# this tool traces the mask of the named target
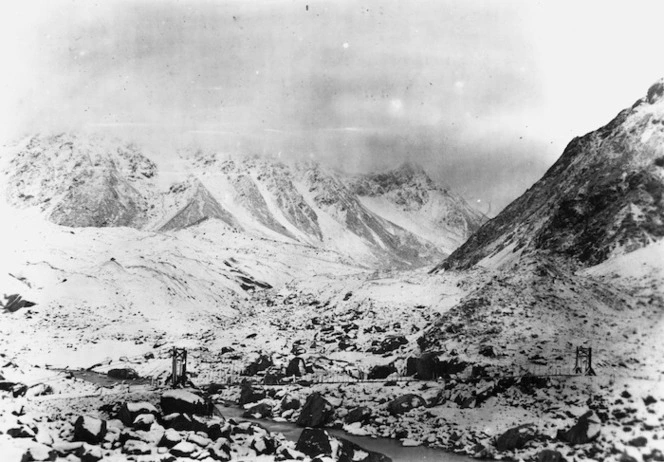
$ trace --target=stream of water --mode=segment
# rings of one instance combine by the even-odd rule
[[[375,438],[367,436],[357,436],[349,434],[343,430],[333,429],[325,429],[332,435],[344,438],[353,442],[368,450],[381,453],[389,457],[395,462],[469,462],[475,460],[469,457],[457,455],[440,450],[422,446],[410,447],[405,447],[397,440],[386,438]],[[278,422],[266,419],[249,419],[241,417],[244,411],[242,408],[232,406],[226,407],[218,405],[218,409],[224,417],[240,420],[247,420],[259,423],[271,432],[283,434],[288,440],[297,441],[303,429],[291,422]]]

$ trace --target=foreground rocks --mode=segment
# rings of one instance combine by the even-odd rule
[[[329,457],[340,462],[391,462],[392,459],[382,454],[364,449],[352,442],[343,438],[332,437],[327,431],[321,429],[307,428],[301,434],[296,446],[297,450],[313,458]]]

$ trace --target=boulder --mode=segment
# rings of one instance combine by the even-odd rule
[[[209,413],[204,399],[186,390],[178,389],[174,389],[172,390],[168,390],[162,394],[160,402],[162,410],[164,414],[181,413],[195,415],[193,414],[205,415]]]
[[[178,413],[172,413],[174,414],[169,414],[163,417],[163,423],[164,427],[178,431],[194,431],[195,425],[192,419],[189,415]]]
[[[296,444],[296,450],[301,452],[310,457],[315,457],[319,455],[332,455],[332,438],[325,430],[313,428],[305,428],[302,432]]]
[[[394,364],[390,364],[386,365],[382,365],[374,366],[370,371],[368,375],[368,380],[378,380],[385,379],[389,376],[393,374],[398,372]]]
[[[361,406],[353,409],[346,415],[345,419],[346,423],[350,424],[354,423],[359,422],[364,424],[369,422],[372,416],[372,412],[370,408],[365,406]]]
[[[253,406],[248,409],[246,409],[242,416],[244,418],[252,418],[256,419],[272,417],[272,406],[266,403],[260,403]]]
[[[144,414],[151,414],[155,416],[159,416],[159,413],[155,406],[148,402],[124,402],[121,406],[118,412],[118,417],[124,425],[131,426],[139,415]]]
[[[259,401],[265,398],[266,394],[264,390],[258,389],[254,389],[251,384],[243,383],[241,386],[240,397],[237,404],[243,405]]]
[[[288,377],[295,376],[299,377],[307,373],[306,363],[302,357],[296,356],[290,360],[286,370],[286,376]]]
[[[122,452],[129,455],[144,455],[151,454],[152,448],[149,444],[143,441],[132,439],[125,441],[122,450]]]
[[[90,416],[81,416],[75,421],[74,428],[74,433],[73,437],[74,441],[81,441],[93,444],[97,444],[102,442],[107,431],[107,426],[106,421]]]
[[[161,439],[158,444],[158,446],[170,448],[174,447],[177,444],[182,440],[182,438],[179,433],[179,432],[172,428],[168,428],[164,433]]]
[[[31,307],[36,305],[36,303],[23,299],[20,294],[13,294],[9,295],[4,295],[5,300],[4,304],[0,303],[6,311],[11,313],[15,312],[24,307]]]
[[[45,461],[52,461],[56,460],[57,455],[56,451],[49,447],[43,444],[36,443],[30,446],[23,455],[20,462]]]
[[[155,414],[142,414],[137,416],[133,423],[134,429],[142,431],[149,431],[152,426],[156,421]]]
[[[214,444],[208,447],[208,453],[211,458],[218,461],[226,462],[231,460],[230,452],[230,448],[225,442],[219,441]]]
[[[536,462],[567,462],[561,453],[554,450],[547,449],[540,451],[537,455],[535,459]]]
[[[311,428],[306,428],[301,434],[295,449],[314,459],[318,457],[328,457],[339,462],[391,462],[391,459],[382,454],[366,450],[346,439],[332,437],[326,430]]]
[[[133,369],[129,368],[116,368],[108,371],[107,374],[109,377],[121,380],[128,380],[137,379],[139,376],[137,372]]]
[[[532,424],[525,424],[510,429],[505,432],[496,439],[495,446],[498,451],[508,451],[522,448],[530,441],[538,437],[536,427]]]
[[[491,345],[484,345],[479,348],[479,349],[478,353],[483,356],[491,358],[496,357],[496,353],[494,347]]]
[[[267,455],[274,454],[276,450],[277,445],[273,438],[266,434],[259,434],[253,436],[250,440],[249,447],[255,451],[257,455]]]
[[[292,410],[299,409],[301,405],[301,404],[300,400],[296,398],[291,395],[287,394],[282,398],[280,406],[281,406],[282,411]]]
[[[407,344],[408,342],[407,338],[402,335],[392,335],[385,338],[378,346],[372,347],[369,351],[375,354],[382,354],[389,353],[396,350],[402,346]]]
[[[188,457],[192,456],[196,452],[200,449],[194,444],[190,442],[185,441],[181,441],[169,450],[171,454],[177,457]]]
[[[302,409],[297,421],[297,426],[308,427],[321,427],[326,425],[332,417],[334,412],[334,408],[328,401],[324,399],[320,393],[314,391],[307,399]]]
[[[260,355],[257,359],[248,365],[243,372],[242,375],[248,376],[252,376],[256,375],[260,372],[264,371],[273,366],[274,364],[272,360],[269,356],[264,355]]]
[[[412,409],[426,405],[426,401],[418,395],[412,394],[407,394],[399,397],[388,403],[387,408],[388,412],[392,415],[399,415],[407,412]]]
[[[601,422],[595,411],[588,411],[580,417],[575,425],[566,431],[558,430],[557,438],[572,445],[589,443],[594,440],[599,436],[601,429]]]

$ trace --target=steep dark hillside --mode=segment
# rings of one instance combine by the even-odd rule
[[[525,254],[542,251],[567,257],[582,266],[592,266],[605,260],[612,255],[635,250],[664,237],[664,96],[664,81],[660,81],[649,89],[647,96],[637,101],[631,108],[624,110],[606,126],[571,141],[560,158],[539,181],[498,215],[483,226],[449,257],[434,269],[467,268],[483,259],[504,251],[521,252]]]

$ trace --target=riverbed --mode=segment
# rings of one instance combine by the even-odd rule
[[[423,446],[414,446],[405,447],[397,440],[386,438],[375,438],[367,436],[357,436],[338,429],[325,429],[332,435],[349,440],[365,449],[381,453],[389,457],[395,462],[468,462],[476,460],[469,457],[454,454],[437,449],[430,448]],[[224,417],[240,420],[246,420],[259,423],[271,432],[283,434],[288,440],[297,441],[303,429],[292,422],[279,422],[267,419],[250,419],[241,417],[244,411],[241,407],[217,405],[217,408]]]

